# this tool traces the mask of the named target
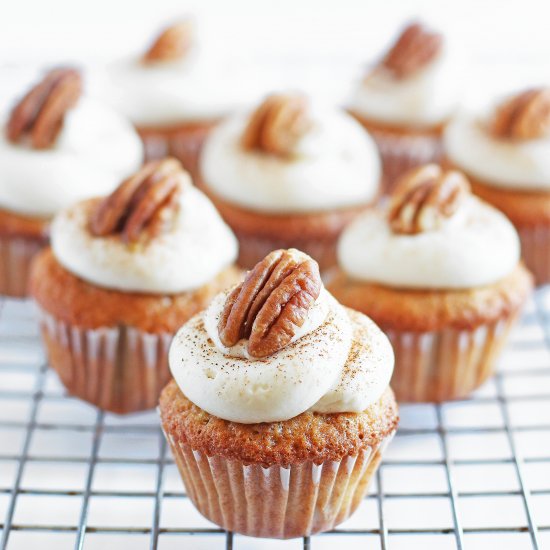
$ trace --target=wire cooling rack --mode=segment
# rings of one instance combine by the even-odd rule
[[[374,484],[355,515],[333,532],[290,541],[254,539],[227,533],[200,516],[189,501],[166,446],[154,412],[123,417],[103,413],[80,401],[66,396],[56,376],[45,363],[33,312],[28,303],[8,300],[0,302],[0,509],[1,549],[142,549],[332,549],[343,543],[347,548],[444,550],[450,548],[550,549],[550,288],[537,292],[499,365],[499,373],[469,400],[441,405],[403,405],[401,428],[386,454]]]

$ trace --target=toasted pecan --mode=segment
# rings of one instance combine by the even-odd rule
[[[489,131],[498,138],[523,140],[540,138],[550,133],[550,88],[537,88],[527,90],[511,97],[506,100],[497,107],[493,116],[489,123]]]
[[[272,94],[265,99],[253,113],[242,136],[241,143],[245,149],[262,151],[266,153],[283,157],[291,156],[297,143],[312,125],[309,115],[309,106],[306,97],[300,94]]]
[[[62,69],[53,69],[19,101],[12,110],[7,124],[6,133],[8,139],[15,144],[28,140],[33,148],[42,149],[52,147],[62,127],[66,112],[76,104],[81,94],[82,86],[81,76],[77,70],[68,68]]]
[[[160,33],[142,58],[143,63],[152,63],[166,61],[172,61],[184,58],[192,47],[194,30],[191,20],[185,20],[166,28]]]
[[[146,164],[135,174],[122,182],[117,189],[99,203],[91,217],[90,224],[90,231],[97,236],[105,236],[120,233],[125,242],[134,242],[138,240],[143,230],[147,228],[150,237],[161,232],[175,213],[178,207],[180,194],[182,190],[185,173],[177,160],[169,158],[163,160],[150,162]]]
[[[426,66],[438,55],[442,47],[443,42],[443,38],[441,34],[429,30],[423,25],[419,23],[412,23],[405,28],[395,43],[382,60],[380,65],[391,72],[396,78],[405,78]]]
[[[247,347],[249,355],[256,358],[269,356],[288,345],[296,333],[296,328],[302,326],[306,319],[308,311],[320,294],[322,284],[317,263],[307,255],[291,249],[274,251],[257,264],[247,275],[243,283],[234,289],[227,299],[218,326],[221,342],[227,346],[233,346],[242,338],[248,339]]]
[[[436,229],[441,226],[444,219],[453,215],[461,205],[463,200],[470,192],[470,186],[465,176],[460,172],[453,170],[445,171],[439,166],[432,163],[410,170],[401,177],[392,195],[388,212],[388,219],[393,232],[400,234],[415,234]]]

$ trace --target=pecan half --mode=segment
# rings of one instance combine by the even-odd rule
[[[470,191],[470,184],[462,173],[451,170],[445,171],[440,167],[434,164],[428,164],[411,170],[401,177],[391,197],[388,215],[388,219],[393,232],[400,234],[415,234],[439,228],[445,219],[453,215],[458,209]]]
[[[489,131],[498,138],[523,140],[540,138],[550,133],[550,88],[539,88],[527,90],[508,99],[498,106],[489,124]]]
[[[174,159],[165,159],[147,163],[135,174],[121,183],[115,191],[101,201],[93,212],[90,221],[90,232],[96,236],[106,236],[114,234],[120,234],[125,242],[134,242],[138,240],[143,230],[147,228],[149,236],[154,236],[158,234],[168,225],[178,209],[179,197],[182,190],[185,174],[179,162]]]
[[[405,28],[393,46],[379,64],[392,73],[397,79],[405,78],[413,74],[427,65],[439,54],[443,44],[443,38],[441,34],[429,30],[420,23],[412,23]]]
[[[247,275],[244,281],[227,298],[218,326],[221,342],[227,346],[234,346],[240,339],[248,338],[247,349],[251,357],[262,358],[271,355],[288,345],[294,336],[297,328],[302,326],[306,319],[308,311],[320,294],[322,284],[317,263],[308,256],[296,250],[275,250],[257,264]]]
[[[143,63],[152,63],[166,61],[172,61],[184,58],[191,48],[193,43],[193,37],[194,31],[192,21],[186,20],[168,27],[161,32],[147,51],[142,58]]]
[[[62,127],[66,112],[76,104],[81,94],[82,86],[81,76],[75,69],[55,69],[46,74],[43,80],[34,86],[13,108],[7,124],[6,133],[8,139],[15,144],[28,140],[33,148],[44,149],[53,145]]]
[[[266,153],[283,157],[291,156],[298,141],[311,128],[311,120],[309,116],[309,107],[307,99],[301,94],[272,94],[266,98],[254,112],[251,117],[241,139],[241,144],[245,149],[262,151]]]

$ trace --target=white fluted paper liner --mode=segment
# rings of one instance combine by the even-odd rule
[[[522,255],[524,261],[529,270],[533,273],[537,285],[541,285],[550,283],[550,227],[546,226],[536,226],[532,227],[516,227],[520,236]]]
[[[83,328],[61,321],[39,307],[39,314],[43,337],[50,364],[58,374],[69,393],[97,406],[102,409],[118,413],[125,413],[155,408],[161,391],[171,378],[167,359],[169,346],[173,335],[168,333],[153,334],[128,326],[109,327],[93,329]]]
[[[345,457],[342,461],[330,461],[319,464],[310,461],[285,467],[276,465],[266,468],[259,465],[250,465],[216,456],[208,456],[176,441],[170,434],[166,435],[189,497],[197,508],[206,518],[227,530],[251,536],[270,538],[291,538],[304,536],[331,529],[348,518],[356,509],[367,492],[368,486],[380,462],[383,451],[393,436],[393,432],[377,446],[365,448],[358,455]]]
[[[449,400],[464,398],[486,381],[494,372],[496,360],[506,340],[510,329],[515,322],[517,313],[495,322],[482,325],[472,330],[458,330],[450,329],[434,332],[423,332],[385,331],[391,342],[395,353],[395,366],[391,384],[398,401],[409,402],[441,402]]]
[[[440,136],[425,135],[401,134],[375,129],[368,129],[378,147],[382,158],[383,172],[383,193],[388,194],[392,191],[397,178],[411,168],[432,162],[437,162],[441,159],[442,151],[442,145]]]
[[[47,239],[31,239],[11,237],[2,237],[0,240],[0,294],[13,297],[26,297],[28,294],[28,288],[30,268],[33,258],[47,245]]]

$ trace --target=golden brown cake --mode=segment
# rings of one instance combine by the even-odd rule
[[[65,68],[50,71],[21,98],[17,101],[9,114],[0,139],[0,294],[21,298],[27,295],[29,270],[32,259],[48,243],[49,223],[58,210],[76,200],[92,196],[99,191],[110,192],[119,178],[138,168],[142,160],[142,147],[136,134],[129,124],[117,115],[81,94],[81,78],[77,70]],[[98,178],[103,186],[99,187],[94,183]]]
[[[466,114],[454,120],[445,134],[446,164],[457,167],[468,174],[474,193],[503,212],[515,226],[521,239],[523,260],[533,273],[537,284],[550,283],[550,88],[528,90],[506,98],[492,112],[484,114]]]
[[[407,25],[389,50],[358,84],[348,105],[348,110],[371,134],[379,147],[383,163],[383,191],[389,194],[399,176],[410,168],[440,159],[442,131],[458,105],[459,79],[460,69],[450,55],[448,45],[441,34],[433,31],[417,22]]]
[[[397,405],[388,384],[393,366],[393,354],[389,342],[372,321],[360,313],[344,308],[323,288],[316,262],[298,250],[278,250],[268,255],[251,270],[242,283],[219,294],[204,313],[194,317],[183,326],[174,339],[168,356],[174,380],[164,390],[159,401],[162,426],[191,500],[204,516],[226,529],[252,536],[276,538],[300,537],[331,529],[346,519],[360,504],[398,422]]]
[[[376,199],[380,175],[380,161],[374,144],[355,121],[345,113],[312,105],[307,98],[299,94],[273,94],[265,99],[251,114],[234,116],[222,124],[209,136],[201,157],[200,186],[208,195],[237,236],[240,244],[239,264],[249,268],[275,248],[297,247],[313,256],[324,270],[334,264],[337,238],[345,226]]]
[[[123,413],[155,407],[161,388],[170,378],[166,356],[171,337],[181,324],[206,307],[213,296],[240,278],[241,271],[231,265],[237,254],[236,241],[205,196],[193,187],[177,161],[169,159],[150,163],[124,182],[109,197],[83,201],[57,215],[52,227],[52,247],[42,252],[35,261],[31,273],[31,293],[40,310],[43,337],[50,364],[57,372],[69,392],[106,410]]]
[[[519,261],[519,240],[512,226],[502,214],[471,195],[468,182],[459,172],[443,170],[435,165],[427,165],[407,172],[400,180],[387,207],[364,215],[346,230],[339,245],[340,268],[332,273],[328,287],[338,300],[371,316],[390,337],[396,354],[396,362],[392,385],[399,401],[439,401],[466,397],[492,374],[500,351],[532,288],[532,276]]]

